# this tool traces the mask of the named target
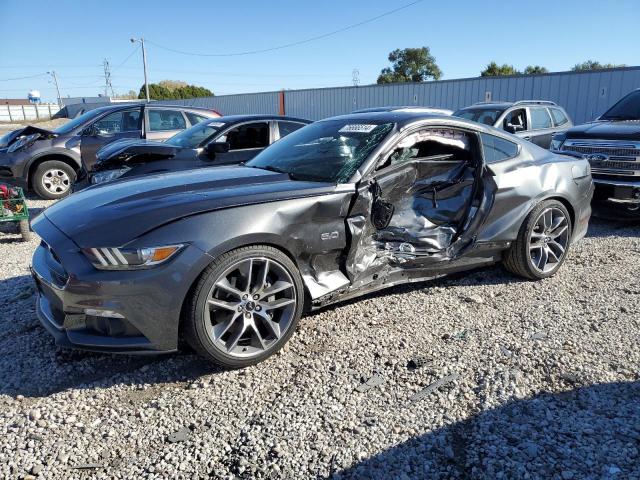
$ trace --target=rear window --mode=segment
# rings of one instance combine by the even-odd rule
[[[518,153],[519,148],[518,145],[512,142],[493,135],[483,133],[481,134],[484,158],[486,163],[493,163],[515,157]]]
[[[550,108],[551,115],[552,115],[555,126],[561,126],[567,123],[568,123],[568,119],[564,113],[560,109],[554,108]]]

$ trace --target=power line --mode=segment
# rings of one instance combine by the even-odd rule
[[[0,81],[10,81],[27,79],[41,77],[41,76],[45,76],[48,74],[45,72],[34,75],[26,76],[12,78],[0,79]]]
[[[409,8],[425,0],[417,0],[410,3],[354,24],[349,25],[336,30],[312,37],[302,40],[281,45],[268,48],[232,53],[200,53],[183,51],[164,46],[150,40],[145,40],[149,43],[159,48],[175,53],[192,56],[211,57],[222,57],[241,56],[269,52],[292,47],[304,44],[332,36],[358,27],[375,21],[379,19],[393,14],[397,12]]]

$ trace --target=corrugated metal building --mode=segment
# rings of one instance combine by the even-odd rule
[[[576,124],[594,119],[625,94],[636,88],[640,88],[640,66],[583,72],[563,72],[535,75],[525,75],[498,77],[482,77],[428,82],[296,90],[285,90],[282,105],[280,92],[266,92],[169,101],[158,103],[191,105],[216,109],[223,114],[262,113],[279,114],[283,108],[286,114],[315,120],[335,115],[347,113],[360,108],[395,105],[425,105],[455,110],[479,101],[494,100],[512,101],[529,99],[552,100],[565,108]]]

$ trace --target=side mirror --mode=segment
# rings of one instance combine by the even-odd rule
[[[227,142],[212,142],[207,144],[205,148],[206,154],[211,158],[215,158],[216,154],[220,154],[229,152],[230,148],[230,144]]]

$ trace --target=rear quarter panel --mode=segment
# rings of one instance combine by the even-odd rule
[[[589,166],[586,160],[555,154],[537,147],[532,146],[523,149],[520,155],[516,158],[488,165],[489,170],[494,174],[493,179],[495,183],[495,197],[493,207],[478,237],[477,242],[514,241],[522,224],[530,211],[544,199],[558,198],[568,206],[574,221],[574,241],[582,237],[591,212],[590,205],[593,187]]]

